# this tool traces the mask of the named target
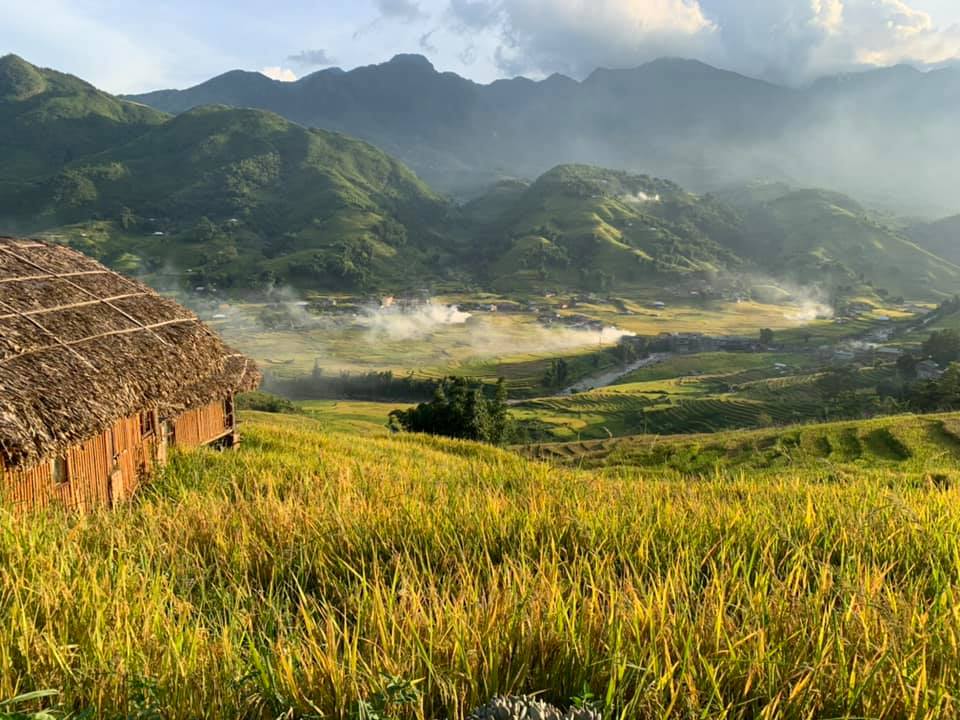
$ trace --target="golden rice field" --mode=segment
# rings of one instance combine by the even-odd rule
[[[0,701],[40,690],[58,694],[16,704],[23,714],[51,706],[61,716],[108,718],[458,718],[497,693],[539,692],[558,705],[591,698],[608,718],[938,718],[960,714],[960,491],[945,485],[904,482],[894,469],[865,467],[855,476],[802,467],[757,479],[738,473],[697,476],[634,474],[630,468],[589,472],[536,463],[510,453],[466,443],[407,437],[360,438],[321,432],[313,421],[295,416],[249,415],[241,451],[222,455],[205,451],[181,457],[138,503],[115,512],[76,518],[50,513],[18,518],[0,511]]]

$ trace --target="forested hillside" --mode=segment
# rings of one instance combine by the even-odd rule
[[[134,96],[137,100],[171,113],[214,102],[272,110],[305,125],[343,131],[370,141],[401,159],[437,188],[450,192],[474,193],[488,183],[506,177],[536,177],[557,164],[580,163],[605,166],[669,177],[700,193],[732,182],[768,177],[798,185],[833,187],[905,212],[945,215],[958,209],[954,189],[960,179],[960,170],[939,148],[951,146],[960,93],[960,70],[949,68],[924,73],[905,66],[827,77],[803,88],[780,86],[690,60],[660,59],[632,69],[598,69],[581,81],[557,74],[540,81],[514,77],[483,86],[448,72],[438,72],[424,56],[399,55],[389,62],[349,70],[326,69],[291,83],[272,81],[257,73],[233,71],[183,91],[169,90]]]

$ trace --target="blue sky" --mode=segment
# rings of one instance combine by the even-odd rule
[[[581,77],[597,66],[633,66],[662,55],[693,57],[741,72],[783,82],[803,82],[821,74],[903,62],[939,64],[960,57],[960,0],[276,0],[272,3],[227,0],[0,0],[0,54],[13,51],[34,63],[73,72],[112,92],[134,92],[167,87],[186,87],[233,68],[260,70],[278,78],[292,79],[333,63],[345,68],[384,61],[400,51],[426,54],[439,69],[450,70],[483,82],[520,73],[539,78],[557,71]]]

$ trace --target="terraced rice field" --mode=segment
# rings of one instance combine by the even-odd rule
[[[952,482],[954,477],[960,479],[960,414],[922,416],[908,415],[864,421],[801,425],[775,429],[666,437],[641,436],[592,441],[531,446],[520,451],[529,457],[567,464],[591,467],[629,467],[676,471],[683,474],[703,475],[721,471],[775,472],[787,468],[813,469],[827,477],[836,472],[851,472],[860,467],[891,467],[916,481]]]

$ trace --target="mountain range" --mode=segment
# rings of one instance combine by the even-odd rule
[[[326,69],[290,83],[271,80],[256,72],[232,71],[186,90],[165,90],[130,97],[135,101],[175,114],[200,105],[219,104],[267,109],[306,126],[346,132],[371,142],[400,159],[438,190],[468,196],[491,182],[510,177],[533,178],[561,163],[584,163],[664,176],[701,192],[760,177],[798,185],[834,187],[903,212],[945,215],[959,208],[953,190],[960,178],[959,165],[941,151],[952,144],[960,109],[960,69],[950,67],[924,73],[907,66],[829,77],[802,88],[779,86],[690,60],[664,59],[626,70],[599,69],[581,82],[557,74],[540,81],[517,78],[482,85],[448,72],[439,72],[421,55],[400,55],[385,63],[350,70]]]
[[[245,292],[282,284],[310,290],[396,290],[434,285],[450,288],[479,287],[522,293],[552,288],[631,291],[691,282],[691,287],[738,277],[763,276],[824,288],[871,288],[909,297],[944,297],[960,288],[960,254],[949,245],[951,221],[938,224],[903,221],[876,212],[841,193],[807,189],[779,181],[727,185],[713,193],[692,192],[677,182],[641,173],[574,163],[559,164],[533,179],[501,179],[462,204],[440,194],[382,149],[337,131],[308,128],[271,111],[218,104],[179,108],[174,114],[105,94],[82,80],[7,55],[0,62],[0,233],[42,232],[57,237],[126,272],[150,277],[173,276],[191,285]],[[417,137],[414,119],[423,109],[398,90],[390,101],[410,112],[395,130]],[[400,76],[431,71],[416,57],[388,63]],[[392,128],[390,111],[358,122],[358,127]],[[728,117],[719,125],[746,137],[745,118]],[[262,76],[257,82],[272,93],[288,91]],[[559,77],[534,86],[579,86]],[[527,80],[501,85],[499,92],[527,87]],[[330,71],[313,76],[317,81],[351,74]],[[762,91],[778,97],[782,90],[764,84]],[[522,152],[508,137],[504,146]],[[447,74],[451,88],[462,82]],[[680,65],[698,74],[697,65]]]
[[[451,207],[404,166],[367,143],[337,133],[304,128],[269,112],[220,106],[202,107],[174,116],[114,98],[73,77],[35,67],[12,55],[0,59],[0,134],[12,151],[0,154],[0,222],[8,232],[30,232],[87,223],[71,236],[84,250],[134,273],[169,267],[192,274],[194,283],[248,288],[280,281],[355,287],[372,275],[385,284],[431,274],[430,267],[449,265],[449,245],[438,233]]]

